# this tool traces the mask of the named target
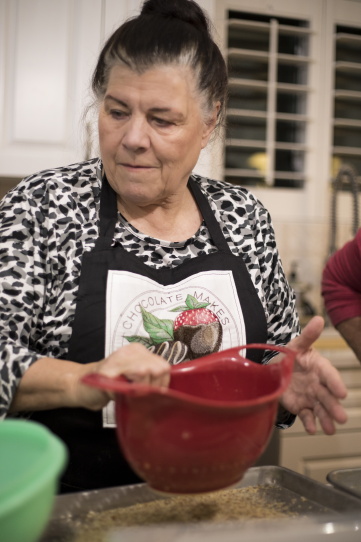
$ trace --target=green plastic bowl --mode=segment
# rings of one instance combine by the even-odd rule
[[[41,535],[46,525],[52,509],[54,496],[57,490],[58,479],[67,462],[67,451],[65,445],[47,429],[43,426],[35,422],[19,420],[6,420],[0,423],[0,540],[6,542],[36,542]]]

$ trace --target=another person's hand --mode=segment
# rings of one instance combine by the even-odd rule
[[[293,374],[289,387],[281,397],[280,402],[288,411],[299,416],[307,432],[314,435],[316,431],[316,416],[318,419],[325,434],[331,435],[335,433],[335,422],[342,424],[347,421],[347,415],[339,400],[347,397],[347,389],[342,381],[339,373],[328,360],[321,356],[312,346],[315,341],[321,334],[324,323],[321,317],[316,316],[312,319],[299,336],[289,342],[288,347],[297,351]]]
[[[83,366],[84,370],[79,374],[75,382],[74,394],[77,398],[76,401],[86,408],[93,410],[99,410],[105,406],[113,396],[110,392],[102,391],[86,385],[81,382],[81,378],[86,374],[90,372],[96,372],[111,378],[121,375],[125,376],[129,381],[158,386],[168,387],[170,379],[170,365],[161,357],[150,352],[143,345],[137,344],[130,344],[120,348],[106,358],[98,362]]]

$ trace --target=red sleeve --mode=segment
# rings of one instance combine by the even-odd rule
[[[323,273],[322,288],[326,309],[334,326],[345,320],[359,316],[361,316],[361,229],[360,227],[354,240],[349,242],[341,249],[336,252],[328,261]]]

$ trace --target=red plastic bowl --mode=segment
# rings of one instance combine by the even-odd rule
[[[118,438],[126,458],[132,467],[153,489],[167,493],[189,494],[213,491],[230,486],[241,480],[245,472],[264,451],[272,432],[277,412],[278,398],[286,389],[291,379],[294,360],[296,353],[286,348],[267,345],[248,345],[227,350],[171,367],[171,377],[169,389],[128,382],[123,376],[114,380],[93,372],[82,379],[84,383],[102,389],[115,392],[117,428]],[[243,348],[259,348],[278,351],[286,354],[281,362],[268,365],[261,365],[245,359],[241,354]]]

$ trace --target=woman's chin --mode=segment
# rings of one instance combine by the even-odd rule
[[[161,191],[153,190],[155,189],[150,190],[148,186],[144,186],[140,183],[136,183],[136,185],[132,183],[132,185],[125,187],[121,187],[117,192],[120,197],[120,199],[126,203],[136,205],[142,207],[153,204],[157,203],[161,198]]]

